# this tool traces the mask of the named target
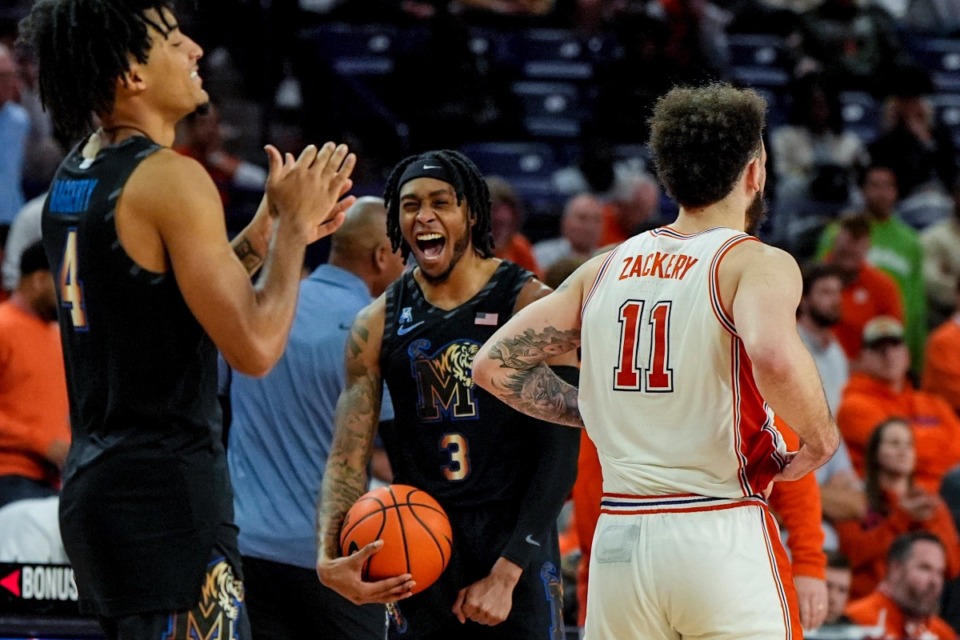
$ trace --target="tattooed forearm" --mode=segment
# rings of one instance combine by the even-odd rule
[[[529,369],[548,359],[576,349],[579,345],[579,331],[575,329],[564,331],[560,331],[552,327],[546,327],[542,332],[536,332],[532,329],[528,329],[522,334],[500,340],[490,348],[490,358],[504,362],[500,367],[522,370]]]
[[[349,358],[354,359],[359,356],[369,340],[369,330],[367,325],[371,312],[369,308],[365,308],[359,312],[352,325],[347,345]]]
[[[319,553],[328,558],[340,557],[339,534],[343,519],[350,508],[365,491],[367,484],[366,468],[372,452],[372,445],[380,408],[379,377],[367,376],[349,384],[338,400],[335,418],[336,428],[332,448],[325,467],[324,478],[317,510],[317,540]]]
[[[318,555],[327,558],[340,557],[339,535],[344,517],[354,503],[365,491],[367,484],[366,470],[372,451],[372,444],[379,418],[382,395],[382,380],[379,374],[379,367],[373,364],[368,325],[371,314],[370,309],[364,309],[355,317],[346,346],[345,357],[347,384],[338,399],[335,414],[335,431],[331,451],[326,464],[317,510],[317,533]]]
[[[243,236],[239,236],[233,243],[233,250],[240,260],[249,274],[255,273],[263,264],[263,257],[255,249],[249,239]]]
[[[584,426],[578,403],[578,389],[561,379],[547,365],[541,364],[534,367],[508,374],[495,384],[495,395],[518,410],[539,419],[563,425],[580,427]]]

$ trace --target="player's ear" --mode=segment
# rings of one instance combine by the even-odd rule
[[[764,168],[762,162],[762,158],[759,154],[750,158],[747,164],[745,171],[745,187],[752,192],[757,192],[763,189],[763,174]]]
[[[141,91],[146,88],[145,75],[141,64],[135,60],[131,60],[127,71],[117,78],[117,92],[122,91],[132,93],[136,93]]]

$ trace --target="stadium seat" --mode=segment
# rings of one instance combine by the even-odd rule
[[[856,91],[845,91],[838,94],[841,105],[841,114],[844,126],[848,130],[856,134],[866,143],[870,143],[879,135],[881,126],[880,107],[875,98],[868,93]]]
[[[937,94],[930,97],[930,102],[934,109],[935,119],[938,123],[950,129],[955,135],[960,132],[960,93],[955,94]]]
[[[584,81],[593,77],[593,67],[589,57],[590,49],[576,34],[571,31],[560,29],[528,29],[505,34],[505,54],[507,62],[525,79],[543,79],[573,81]]]
[[[569,138],[578,136],[580,132],[580,123],[582,116],[579,90],[576,85],[568,83],[536,81],[523,81],[512,84],[514,94],[520,99],[524,114],[524,125],[528,133],[533,137],[541,136],[553,138]]]
[[[758,34],[729,34],[728,43],[732,65],[739,67],[771,67],[785,70],[788,65],[787,61],[788,57],[787,50],[783,38],[774,35]]]
[[[334,23],[314,27],[305,32],[303,36],[306,42],[312,46],[319,59],[326,60],[337,74],[349,77],[360,76],[386,76],[394,70],[394,56],[396,52],[397,29],[389,25],[353,25]]]
[[[937,90],[943,92],[960,92],[960,40],[956,39],[916,37],[908,40],[910,51],[921,65],[930,71],[933,83]]]
[[[790,74],[785,70],[772,66],[731,66],[731,74],[736,82],[744,86],[759,88],[766,88],[777,91],[784,90],[790,80]]]
[[[736,81],[744,85],[756,88],[766,88],[777,91],[782,90],[790,80],[787,48],[782,37],[763,34],[730,34],[728,38],[728,46],[730,54],[731,74]]]
[[[540,142],[482,142],[467,144],[461,149],[478,167],[485,174],[494,174],[512,178],[517,176],[529,179],[540,178],[549,178],[559,167],[553,148],[548,144]]]

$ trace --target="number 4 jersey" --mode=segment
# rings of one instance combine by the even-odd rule
[[[183,300],[172,270],[157,274],[139,267],[126,253],[115,228],[116,208],[128,179],[144,159],[163,148],[139,135],[102,149],[94,160],[83,159],[78,147],[64,160],[51,186],[42,218],[43,242],[56,282],[60,307],[59,317],[68,383],[73,439],[64,474],[60,513],[64,544],[76,573],[83,610],[114,617],[142,611],[190,609],[197,602],[207,562],[218,535],[227,556],[235,556],[235,530],[227,524],[233,517],[224,453],[220,443],[221,415],[216,393],[216,349]]]
[[[733,499],[760,493],[783,465],[785,447],[773,424],[773,414],[760,396],[753,378],[751,365],[730,315],[723,310],[718,289],[718,267],[732,246],[756,239],[733,229],[715,228],[689,236],[664,227],[632,237],[610,253],[585,297],[582,312],[582,358],[579,404],[589,436],[597,446],[603,472],[605,493],[636,495],[690,494]]]

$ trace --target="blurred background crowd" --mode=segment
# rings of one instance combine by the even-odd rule
[[[766,135],[768,216],[759,237],[792,253],[804,268],[806,282],[797,325],[817,362],[846,446],[818,478],[829,562],[854,599],[870,596],[883,580],[909,580],[899,572],[905,555],[893,542],[909,532],[930,531],[946,546],[937,597],[948,623],[960,631],[960,601],[954,580],[960,575],[960,206],[960,0],[203,0],[181,12],[184,29],[205,48],[200,72],[215,103],[209,114],[188,117],[178,135],[177,148],[206,165],[222,193],[230,232],[240,230],[257,207],[266,173],[263,142],[294,152],[307,142],[346,141],[359,156],[354,193],[379,196],[391,166],[411,153],[439,147],[463,150],[489,178],[497,255],[524,265],[554,286],[596,250],[671,220],[677,208],[658,186],[647,149],[647,118],[655,99],[673,85],[718,80],[755,88],[769,103]],[[0,249],[5,248],[1,295],[47,319],[55,310],[48,267],[35,252],[43,196],[64,150],[76,142],[58,137],[40,105],[33,62],[14,49],[17,25],[29,4],[12,0],[0,10]],[[24,392],[16,386],[15,352],[42,340],[0,308],[0,476],[25,476],[55,489],[68,438],[62,383]],[[37,405],[62,414],[58,426],[42,432]],[[308,269],[325,260],[323,243],[310,252]],[[571,563],[575,566],[579,545],[568,542]]]

